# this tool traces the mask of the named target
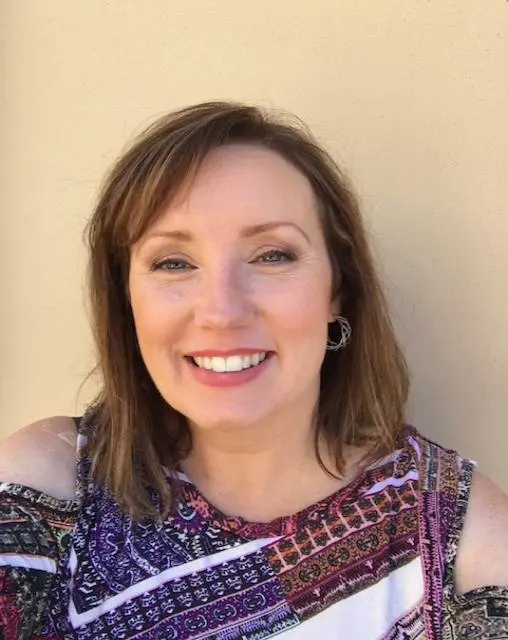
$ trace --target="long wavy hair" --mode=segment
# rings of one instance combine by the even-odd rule
[[[318,205],[318,212],[332,268],[332,298],[340,298],[340,308],[353,327],[351,343],[339,352],[327,352],[323,363],[315,431],[316,454],[320,460],[317,444],[323,435],[336,460],[336,469],[328,471],[341,475],[344,470],[344,445],[367,445],[371,456],[382,456],[392,450],[403,421],[409,384],[405,360],[395,337],[386,302],[367,240],[357,202],[348,180],[327,152],[319,145],[302,122],[291,116],[233,102],[207,102],[178,110],[159,119],[141,134],[115,163],[107,177],[87,229],[91,321],[96,347],[96,371],[100,377],[100,391],[87,417],[93,426],[90,448],[94,480],[111,490],[122,508],[136,518],[161,517],[172,509],[179,487],[175,471],[179,461],[189,453],[192,443],[186,419],[163,399],[151,379],[140,354],[129,300],[128,275],[131,248],[154,223],[174,197],[190,184],[205,156],[216,147],[237,143],[257,144],[280,154],[310,180]],[[332,323],[329,338],[339,339]]]

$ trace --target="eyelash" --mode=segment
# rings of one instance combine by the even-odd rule
[[[264,252],[259,256],[251,262],[261,262],[264,264],[279,264],[283,262],[292,262],[296,260],[296,256],[295,253],[289,250],[275,249],[271,249]],[[265,258],[268,256],[273,256],[275,255],[279,257],[284,259],[273,261],[274,260],[261,261],[261,258]]]
[[[297,258],[295,253],[289,250],[269,249],[253,260],[249,261],[252,265],[253,263],[270,264],[280,264],[284,262],[294,262]],[[189,269],[191,270],[196,268],[187,261],[188,260],[177,258],[167,258],[154,262],[151,266],[151,271],[156,271],[160,270],[167,271],[183,271]],[[266,258],[268,256],[277,256],[283,259],[273,260],[262,260],[262,258]],[[179,264],[185,266],[166,268],[165,265],[174,265]]]
[[[181,271],[186,268],[190,268],[192,269],[196,268],[191,265],[187,261],[183,259],[171,258],[168,258],[154,262],[151,266],[151,271],[156,271],[160,270],[167,271]],[[172,264],[176,263],[186,265],[184,268],[165,268],[165,265]]]

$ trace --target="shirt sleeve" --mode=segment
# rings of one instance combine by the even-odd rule
[[[447,601],[446,614],[444,620],[444,629],[443,640],[461,639],[476,640],[506,640],[508,636],[508,587],[498,586],[487,586],[472,590],[464,594],[455,594]]]
[[[70,542],[70,536],[76,517],[76,505],[74,501],[61,501],[30,488],[10,483],[0,483],[0,636],[1,640],[42,639],[56,639],[50,620],[48,605],[48,597],[57,575],[59,562],[66,547]]]

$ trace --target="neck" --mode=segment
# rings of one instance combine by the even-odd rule
[[[240,516],[250,521],[267,522],[279,516],[290,515],[328,495],[345,484],[345,480],[334,478],[320,467],[315,451],[313,411],[308,411],[307,415],[289,416],[284,420],[279,417],[262,424],[255,424],[225,429],[201,429],[196,425],[192,425],[193,445],[191,453],[181,464],[182,470],[210,502],[227,515]],[[320,454],[328,469],[335,471],[333,458],[325,446],[320,446]]]

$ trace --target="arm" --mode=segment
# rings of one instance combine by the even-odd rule
[[[508,586],[508,496],[482,474],[476,473],[473,480],[464,527],[458,551],[455,569],[455,584],[458,593],[464,593],[478,587],[493,585]]]
[[[22,638],[54,638],[48,614],[47,599],[55,579],[57,564],[66,545],[66,541],[75,521],[77,507],[74,501],[74,449],[75,429],[73,421],[67,418],[54,418],[36,423],[17,432],[0,444],[0,637],[6,640]]]
[[[73,419],[66,417],[53,417],[32,424],[16,432],[0,443],[0,481],[17,483],[34,488],[58,499],[73,499],[75,489],[75,472],[76,428]]]

